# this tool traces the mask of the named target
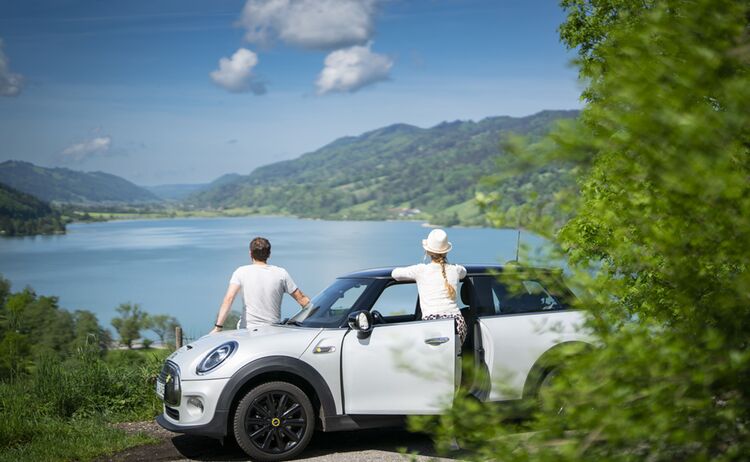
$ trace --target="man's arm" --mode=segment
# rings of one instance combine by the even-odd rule
[[[225,321],[231,309],[232,304],[235,298],[241,287],[240,285],[230,283],[221,305],[219,311],[216,322],[216,326],[211,330],[210,334],[216,333],[221,331],[223,327]]]
[[[302,308],[309,308],[311,303],[311,302],[310,298],[303,293],[300,289],[296,289],[291,295],[297,302]]]

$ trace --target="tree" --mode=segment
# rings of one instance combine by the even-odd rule
[[[141,310],[140,305],[129,303],[122,303],[115,309],[120,316],[112,319],[111,324],[117,331],[120,337],[120,342],[128,347],[128,349],[132,349],[132,343],[140,337],[140,332],[145,326],[145,322],[147,318],[147,314]]]
[[[668,1],[564,0],[569,16],[560,33],[569,46],[579,48],[581,74],[589,86],[584,94],[589,101],[578,122],[561,126],[540,143],[513,145],[523,161],[562,161],[573,165],[579,187],[564,199],[574,215],[556,229],[547,222],[528,225],[559,242],[572,264],[584,270],[575,278],[585,296],[589,325],[605,346],[569,359],[544,407],[523,428],[524,438],[510,435],[520,429],[509,423],[498,425],[504,417],[461,399],[440,422],[417,422],[444,437],[457,434],[475,447],[477,459],[530,460],[742,460],[750,451],[750,352],[746,333],[750,332],[750,108],[750,3],[746,0],[672,0]]]
[[[99,325],[98,320],[94,314],[89,311],[83,310],[78,310],[73,313],[74,329],[75,334],[74,347],[78,350],[94,351],[100,353],[106,352],[112,339],[110,332]]]
[[[11,285],[9,281],[0,275],[0,307],[4,307],[7,298],[10,294]]]
[[[11,293],[9,281],[0,277],[0,378],[26,372],[36,358],[43,356],[62,359],[74,351],[79,351],[82,347],[93,348],[100,352],[104,351],[110,340],[108,332],[100,327],[96,316],[87,311],[78,311],[73,314],[58,307],[57,297],[39,296],[29,286],[18,293]]]
[[[159,338],[160,344],[165,345],[174,341],[175,332],[175,328],[180,325],[175,317],[161,314],[163,315],[150,315],[146,317],[145,327],[155,333]]]

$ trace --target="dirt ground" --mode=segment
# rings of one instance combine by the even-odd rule
[[[297,460],[321,462],[365,461],[403,461],[414,460],[398,451],[404,449],[408,452],[421,454],[414,459],[420,461],[432,460],[445,461],[452,461],[457,459],[438,457],[432,442],[428,436],[410,433],[402,429],[379,429],[348,432],[325,433],[317,432],[307,448]],[[218,441],[210,438],[174,434],[163,429],[154,422],[119,423],[118,427],[130,432],[143,432],[159,439],[160,443],[132,448],[109,457],[101,458],[96,462],[175,461],[248,461],[248,457],[234,442],[223,445]]]

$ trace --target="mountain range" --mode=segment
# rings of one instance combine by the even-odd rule
[[[577,117],[578,111],[543,111],[527,117],[490,117],[477,122],[465,121],[444,122],[428,129],[405,124],[395,124],[354,136],[344,137],[300,157],[259,167],[246,175],[231,173],[205,184],[181,184],[141,187],[117,176],[101,172],[83,172],[62,168],[45,168],[22,161],[0,162],[0,183],[5,185],[0,192],[0,218],[13,221],[17,230],[43,229],[47,232],[57,232],[58,210],[46,203],[63,204],[67,214],[79,206],[125,206],[132,210],[181,208],[220,211],[238,209],[232,213],[284,214],[313,218],[338,219],[417,219],[444,225],[485,225],[486,221],[475,200],[481,179],[499,171],[497,160],[505,156],[502,141],[509,133],[524,136],[533,141],[548,133],[557,121]],[[561,166],[550,165],[503,180],[489,187],[500,194],[500,225],[505,212],[507,224],[516,226],[520,212],[554,215],[554,194],[572,181]],[[69,219],[77,219],[74,212]]]
[[[102,172],[84,172],[63,168],[45,168],[23,161],[11,160],[0,163],[0,182],[17,190],[34,196],[39,199],[49,202],[76,204],[137,203],[145,203],[161,201],[155,194],[118,176]]]
[[[501,142],[504,136],[513,133],[535,140],[546,134],[557,120],[577,117],[578,111],[544,111],[527,117],[490,117],[477,122],[471,121],[444,122],[428,129],[405,124],[396,124],[365,133],[359,136],[340,138],[319,149],[296,158],[259,167],[250,173],[193,193],[185,201],[193,207],[219,209],[243,207],[259,213],[282,213],[305,217],[337,219],[383,219],[410,217],[446,224],[483,224],[484,220],[474,201],[480,179],[496,170],[496,159],[503,154]],[[516,189],[538,188],[541,194],[553,195],[549,183],[540,180],[550,176],[549,168],[534,172],[508,182],[505,196],[512,198]],[[518,193],[516,203],[524,200]]]

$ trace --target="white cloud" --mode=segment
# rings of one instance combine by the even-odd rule
[[[258,58],[256,54],[250,50],[244,48],[240,48],[229,58],[224,57],[219,60],[219,69],[211,72],[210,76],[214,83],[231,92],[236,93],[240,93],[250,91],[256,94],[262,94],[266,92],[265,85],[261,82],[254,80],[253,69],[258,63]]]
[[[371,44],[364,46],[356,46],[331,52],[325,59],[325,67],[320,73],[316,82],[318,95],[333,92],[353,92],[363,87],[388,78],[388,74],[394,62],[386,55],[374,53],[370,50]]]
[[[267,44],[277,39],[291,45],[312,49],[329,50],[368,43],[374,32],[374,19],[376,7],[376,0],[247,0],[238,23],[246,29],[245,39],[252,43]]]
[[[79,163],[93,156],[107,154],[110,150],[113,139],[109,136],[101,136],[88,140],[74,144],[64,149],[61,153],[61,157],[66,161],[74,163]]]
[[[23,76],[19,74],[10,72],[9,61],[3,50],[3,40],[0,38],[0,96],[11,96],[9,97],[17,96],[21,92],[23,84]]]

